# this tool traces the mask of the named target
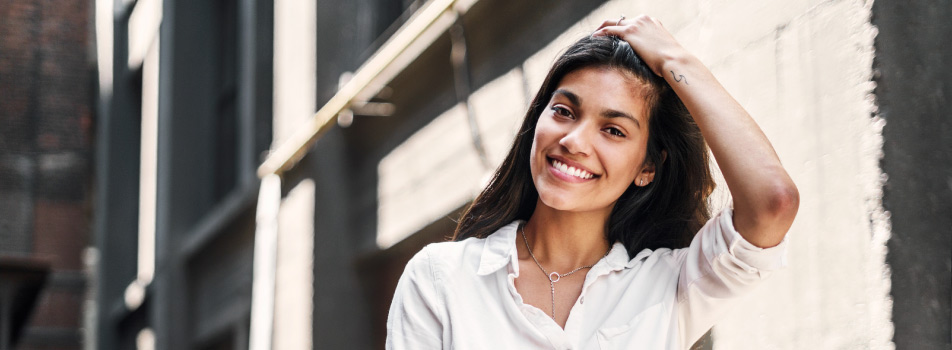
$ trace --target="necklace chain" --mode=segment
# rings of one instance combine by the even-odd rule
[[[554,321],[555,317],[555,289],[554,284],[562,278],[573,274],[583,269],[592,268],[595,264],[585,266],[581,266],[567,273],[561,274],[554,271],[550,273],[542,266],[534,255],[528,243],[524,230],[524,225],[519,227],[519,230],[522,236],[528,252],[535,263],[546,276],[549,281],[551,294],[551,316]],[[606,252],[605,256],[607,256],[610,250]]]

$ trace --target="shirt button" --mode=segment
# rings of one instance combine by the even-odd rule
[[[581,304],[584,304],[584,296],[581,296],[579,300],[580,305]]]

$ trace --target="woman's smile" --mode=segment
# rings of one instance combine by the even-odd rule
[[[578,183],[587,182],[595,179],[597,176],[587,169],[571,161],[555,156],[548,157],[549,163],[549,170],[558,178],[571,183]]]

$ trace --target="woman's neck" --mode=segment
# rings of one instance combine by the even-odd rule
[[[607,211],[591,212],[571,212],[556,210],[539,201],[532,215],[523,229],[532,253],[539,262],[549,270],[564,273],[580,266],[592,265],[605,255],[610,246],[605,235],[606,222],[610,214],[610,207]],[[525,249],[522,236],[518,234],[517,239],[520,252]]]

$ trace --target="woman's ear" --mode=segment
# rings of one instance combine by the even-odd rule
[[[656,174],[656,165],[650,160],[646,160],[645,164],[641,172],[635,177],[634,184],[638,186],[645,186],[653,182]],[[667,155],[666,151],[662,149],[661,155],[661,159],[660,164],[662,164],[666,161]]]

